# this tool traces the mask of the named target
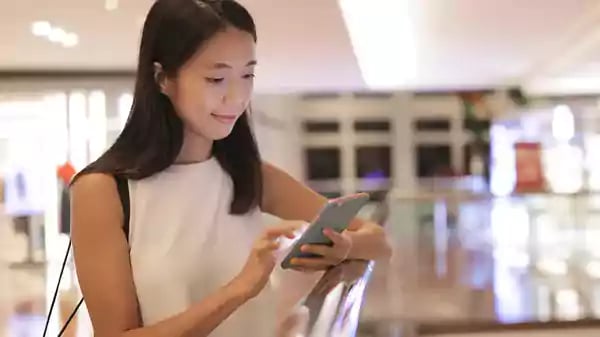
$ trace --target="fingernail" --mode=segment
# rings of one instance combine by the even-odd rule
[[[297,264],[297,259],[291,259],[290,263],[293,264]]]
[[[304,252],[308,250],[308,246],[305,245],[301,247],[301,251],[303,251]]]

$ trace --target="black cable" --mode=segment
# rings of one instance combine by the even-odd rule
[[[63,260],[63,261],[53,297],[48,314],[46,319],[44,331],[42,337],[46,337],[49,324],[52,312],[55,305],[58,294],[60,283],[62,279],[68,258],[71,247],[71,242],[70,240]],[[58,336],[60,337],[65,330],[72,319],[75,315],[78,309],[83,301],[83,297],[79,302],[74,311],[72,312],[67,321],[61,330]]]
[[[62,335],[66,330],[69,324],[75,316],[79,308],[82,304],[84,299],[82,298],[81,298],[77,305],[68,318],[63,327],[60,331],[58,335],[58,337],[61,337]]]

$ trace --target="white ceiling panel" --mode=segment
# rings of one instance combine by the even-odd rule
[[[385,1],[413,1],[414,36],[417,59],[415,77],[404,87],[424,90],[439,89],[500,86],[542,80],[546,77],[559,77],[564,73],[575,72],[600,76],[600,67],[594,64],[600,56],[600,46],[562,62],[560,67],[539,67],[551,63],[573,44],[581,43],[584,36],[596,34],[593,25],[575,31],[600,5],[598,0],[399,0],[368,0],[375,6]],[[2,36],[0,47],[0,71],[31,70],[114,71],[134,71],[140,30],[144,16],[153,0],[120,0],[118,10],[105,11],[105,0],[3,0],[3,10],[0,14],[0,29]],[[254,15],[259,29],[259,66],[257,89],[263,92],[357,90],[366,89],[337,0],[242,0]],[[46,20],[78,34],[80,44],[73,48],[64,48],[32,35],[30,25],[35,20]],[[385,38],[392,47],[398,44],[393,33],[371,38]]]

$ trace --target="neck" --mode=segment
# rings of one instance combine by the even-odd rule
[[[181,150],[177,157],[176,162],[178,164],[194,163],[201,162],[207,160],[211,157],[211,153],[213,141],[206,138],[200,135],[194,133],[188,130],[184,130],[183,138],[183,142]]]

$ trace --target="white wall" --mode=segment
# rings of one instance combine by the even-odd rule
[[[263,159],[285,170],[297,179],[301,179],[304,175],[300,141],[299,124],[297,121],[297,100],[293,97],[273,95],[255,97],[252,104],[252,118],[255,134]]]

